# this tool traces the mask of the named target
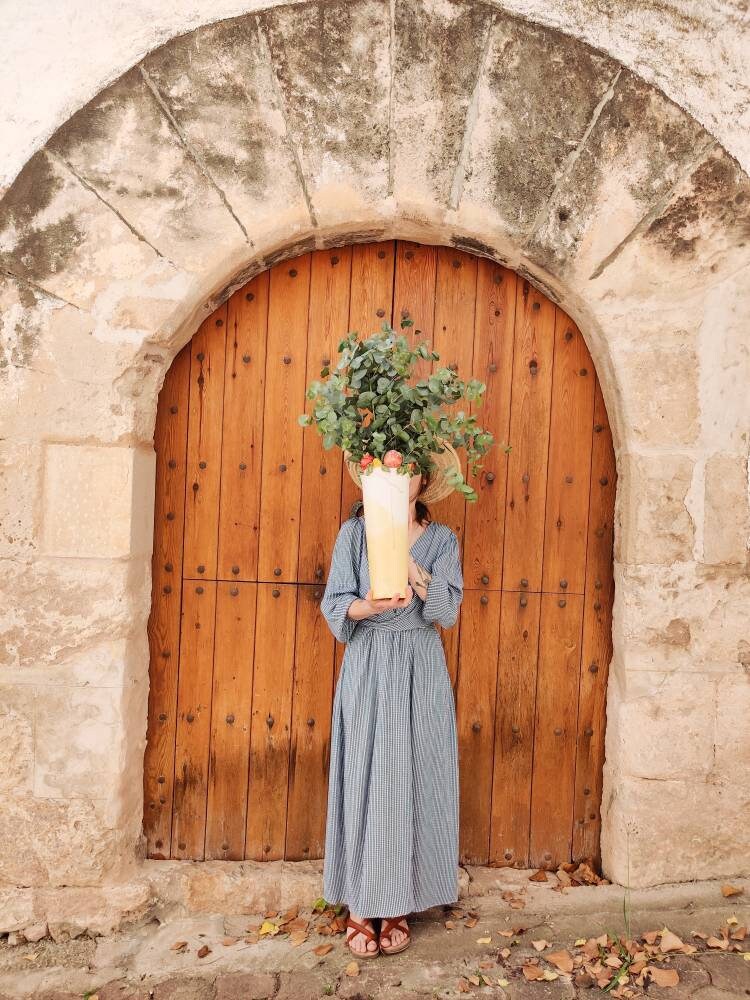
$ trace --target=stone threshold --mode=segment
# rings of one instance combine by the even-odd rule
[[[322,894],[322,861],[223,862],[144,861],[128,880],[91,887],[16,888],[0,886],[0,934],[33,930],[28,939],[48,933],[56,941],[83,936],[104,936],[154,920],[160,921],[202,915],[243,916],[287,909],[295,905],[310,908]],[[558,892],[556,876],[550,871],[548,883],[528,880],[535,870],[463,866],[459,868],[459,907],[481,913],[516,913],[521,923],[525,912],[556,914],[590,913],[621,914],[627,889],[619,884],[573,887]],[[726,882],[744,890],[743,900],[750,896],[750,878],[729,877],[723,880],[691,881],[630,890],[630,906],[640,910],[713,906],[722,901],[721,886]]]

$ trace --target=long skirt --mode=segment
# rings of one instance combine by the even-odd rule
[[[365,918],[402,915],[457,901],[458,895],[458,761],[455,704],[441,638],[434,626],[410,627],[395,616],[385,627],[364,620],[346,647],[333,702],[323,894],[328,903],[344,903],[353,912]]]

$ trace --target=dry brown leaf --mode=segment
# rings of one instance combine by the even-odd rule
[[[532,981],[543,979],[543,970],[537,965],[526,964],[521,968],[525,979]]]
[[[683,947],[685,943],[665,926],[662,930],[659,944],[659,948],[662,953],[667,953],[673,951],[680,951]]]
[[[355,977],[359,975],[360,972],[360,968],[357,962],[353,960],[348,963],[344,970],[346,974],[351,977]]]
[[[644,932],[641,936],[646,943],[653,945],[659,935],[660,931],[647,931],[649,932]]]
[[[457,991],[460,993],[467,993],[471,992],[470,985],[466,979],[462,978],[458,980],[457,987]]]
[[[454,920],[449,919],[444,922],[445,929],[451,930],[455,928],[455,924]]]
[[[524,908],[526,904],[524,900],[517,898],[515,898],[510,901],[510,908],[517,909]]]
[[[479,977],[472,975],[467,977],[469,983],[475,986],[481,986],[481,981]]]
[[[499,953],[500,956],[505,959],[509,958],[511,954],[511,952],[509,948],[503,948]]]
[[[264,916],[266,919],[270,919],[275,918],[278,914],[278,910],[269,910],[265,912]]]
[[[727,950],[728,946],[728,941],[724,938],[718,938],[714,936],[710,936],[707,940],[706,943],[709,948],[721,949],[722,950]]]
[[[170,950],[175,951],[182,951],[187,948],[188,942],[186,941],[176,941],[171,946]]]
[[[747,935],[747,929],[744,925],[737,928],[732,932],[730,936],[732,940],[744,941]]]
[[[579,970],[574,977],[574,982],[576,986],[586,989],[593,987],[595,980],[591,974],[583,970]]]
[[[465,925],[467,928],[471,928],[475,927],[478,922],[478,918],[474,917],[467,917],[465,921]]]
[[[688,955],[696,953],[698,950],[695,946],[687,943],[680,949],[680,953]]]
[[[316,955],[322,957],[329,953],[333,948],[333,944],[329,943],[325,943],[315,947],[313,951]]]
[[[532,941],[532,944],[536,951],[539,952],[543,951],[546,947],[550,947],[551,943],[543,939],[538,939],[540,940]]]
[[[573,958],[566,949],[561,951],[549,954],[545,956],[546,960],[552,964],[562,972],[567,973],[572,973],[573,969]]]
[[[741,887],[736,887],[730,884],[726,884],[721,887],[722,895],[727,898],[733,896],[742,894],[745,890]]]
[[[547,882],[548,880],[547,872],[543,869],[539,869],[529,877],[529,881],[538,882]]]
[[[497,932],[500,936],[504,937],[509,938],[513,937],[515,932],[512,930],[501,930]]]
[[[278,922],[280,926],[284,925],[295,919],[298,915],[299,911],[299,905],[295,905],[283,913]]]
[[[259,942],[259,936],[257,932],[254,932],[249,934],[244,937],[244,942],[248,944],[253,944]]]
[[[233,937],[225,937],[221,942],[224,947],[230,947],[236,944],[239,938]]]
[[[619,969],[623,964],[620,958],[615,955],[609,955],[604,962],[605,966],[615,969]]]
[[[479,944],[490,944],[493,938],[489,937],[481,937],[475,940]]]
[[[673,987],[679,984],[679,975],[677,969],[666,969],[650,966],[648,971],[652,981],[659,987]]]
[[[297,947],[307,941],[308,937],[308,933],[306,929],[299,928],[292,931],[289,938],[290,943],[293,947]]]
[[[212,952],[208,945],[203,945],[197,952],[197,956],[200,960],[205,957]]]

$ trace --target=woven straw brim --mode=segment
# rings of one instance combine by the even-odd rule
[[[431,457],[436,466],[430,471],[427,485],[419,495],[419,499],[426,504],[438,502],[454,492],[454,488],[446,478],[446,474],[452,470],[462,472],[460,460],[455,450],[448,442],[444,442],[445,452],[432,452]],[[348,451],[344,456],[349,473],[357,486],[361,489],[361,471],[358,463],[347,458]]]

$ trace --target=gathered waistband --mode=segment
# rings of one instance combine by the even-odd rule
[[[423,623],[405,621],[403,617],[395,616],[393,618],[382,620],[374,620],[362,619],[358,624],[354,634],[356,634],[361,631],[367,632],[372,631],[396,632],[436,630],[433,624],[421,622]]]

